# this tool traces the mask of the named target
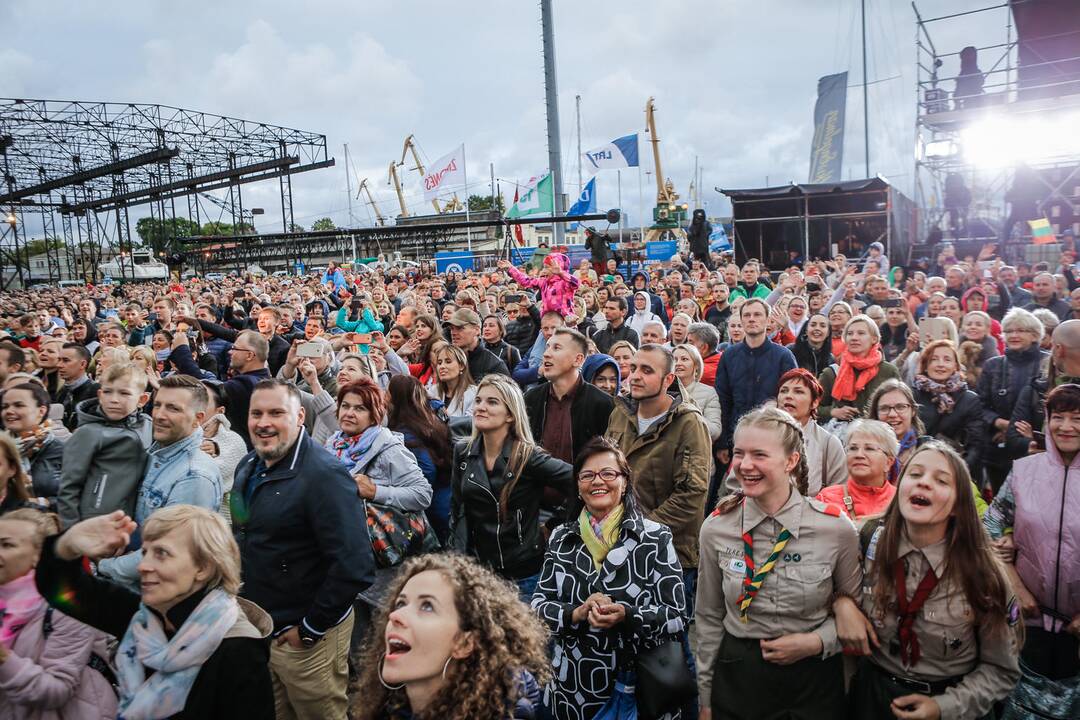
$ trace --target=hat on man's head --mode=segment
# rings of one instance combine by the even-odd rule
[[[481,322],[479,315],[473,310],[466,308],[458,308],[452,315],[447,322],[451,325],[458,327],[471,324],[479,326]]]

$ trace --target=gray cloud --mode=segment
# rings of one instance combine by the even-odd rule
[[[486,194],[489,162],[499,178],[524,180],[547,166],[538,4],[474,0],[459,3],[310,1],[146,3],[129,2],[69,3],[58,0],[12,0],[6,48],[0,51],[0,94],[63,99],[155,102],[325,133],[338,167],[295,178],[296,220],[306,225],[325,214],[347,223],[343,143],[348,142],[357,177],[369,177],[385,214],[397,207],[385,177],[388,161],[399,158],[404,137],[415,132],[429,161],[466,142],[471,191]],[[727,209],[712,187],[757,186],[804,180],[807,171],[816,78],[851,67],[851,84],[860,82],[856,0],[687,0],[574,3],[556,1],[557,50],[566,193],[576,195],[574,95],[582,95],[584,148],[643,129],[645,98],[656,95],[665,172],[685,196],[696,155],[704,171],[704,197],[712,213]],[[872,171],[890,175],[906,192],[911,190],[914,100],[914,20],[908,5],[890,0],[870,0],[871,79],[891,78],[871,88]],[[1004,18],[975,16],[967,23],[934,38],[943,49],[993,42],[1004,32]],[[862,177],[861,89],[849,92],[845,175]],[[276,182],[244,188],[245,204],[267,208],[260,225],[280,227]],[[922,0],[925,15],[978,7],[976,0]],[[623,172],[623,204],[637,221],[637,172]],[[615,206],[615,174],[603,173],[599,181],[600,205]],[[416,173],[407,173],[407,194],[414,209],[424,208]],[[366,225],[368,211],[356,200],[353,214]],[[645,214],[649,214],[654,190],[644,186]],[[642,145],[643,161],[651,172],[649,147]]]

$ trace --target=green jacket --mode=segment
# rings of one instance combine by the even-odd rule
[[[746,287],[740,282],[730,293],[729,303],[733,303],[737,297],[741,297],[745,299],[749,299],[749,297],[753,297],[765,299],[772,293],[773,290],[760,281],[756,285],[753,293],[748,293]]]
[[[824,391],[822,401],[817,410],[817,416],[823,424],[832,419],[831,412],[835,407],[857,406],[862,416],[866,417],[870,399],[876,389],[884,382],[891,379],[901,379],[898,369],[890,362],[882,361],[876,375],[857,396],[854,402],[848,401],[836,401],[832,396],[832,390],[836,377],[836,369],[832,366],[828,367],[821,373],[819,380]]]
[[[711,442],[707,425],[699,409],[690,402],[684,402],[675,387],[668,391],[674,401],[668,412],[650,426],[643,435],[638,436],[637,403],[627,398],[618,397],[610,417],[606,436],[617,444],[626,456],[633,473],[633,485],[643,511],[647,518],[668,526],[671,530],[679,559],[683,569],[696,568],[698,564],[698,539],[712,467]]]

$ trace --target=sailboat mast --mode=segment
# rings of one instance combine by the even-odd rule
[[[865,164],[866,177],[870,178],[869,137],[868,110],[868,89],[867,66],[866,23],[866,0],[861,0],[862,50],[863,101],[864,109],[864,142]]]
[[[576,94],[575,98],[576,108],[577,151],[577,171],[579,191],[579,196],[583,189],[582,170],[581,157],[582,153],[581,148],[581,116],[580,112],[581,96]]]
[[[348,220],[350,228],[355,226],[355,222],[353,214],[351,184],[351,165],[349,159],[348,143],[344,143],[345,166],[347,187],[348,209]]]

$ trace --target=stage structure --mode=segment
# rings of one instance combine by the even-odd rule
[[[873,241],[882,242],[892,263],[905,264],[909,261],[917,212],[911,201],[880,177],[829,184],[796,184],[758,189],[716,190],[728,196],[732,203],[733,244],[737,263],[741,263],[750,258],[756,258],[773,268],[785,267],[797,259],[826,259],[840,253],[849,258],[858,258]]]
[[[25,287],[36,282],[55,284],[66,274],[92,281],[98,279],[98,261],[105,256],[118,256],[121,272],[136,277],[131,254],[133,242],[129,208],[148,205],[152,219],[162,221],[163,234],[153,242],[152,257],[175,261],[183,252],[175,220],[182,217],[200,226],[206,221],[228,217],[236,227],[261,209],[245,209],[241,188],[248,183],[277,179],[279,186],[283,231],[293,229],[292,175],[333,166],[324,135],[267,124],[161,105],[0,98],[0,167],[5,177],[0,189],[0,211],[5,222],[0,227],[0,291],[15,283]],[[45,238],[63,241],[61,248],[47,244],[46,274],[31,277],[24,221],[38,213]],[[215,189],[228,192],[220,210],[205,213],[199,196]]]
[[[467,230],[472,232],[474,247],[486,240],[496,242],[489,248],[493,258],[497,253],[505,257],[512,244],[510,230],[513,225],[540,225],[574,223],[603,220],[611,224],[619,222],[619,210],[610,210],[605,213],[579,216],[503,218],[495,211],[472,213],[478,219],[467,221],[446,221],[447,215],[426,216],[426,221],[391,226],[224,237],[216,236],[187,237],[178,239],[188,248],[184,255],[185,266],[198,272],[217,271],[244,271],[249,265],[258,265],[267,270],[291,270],[298,264],[308,267],[332,260],[343,262],[359,258],[399,253],[407,259],[431,260],[437,251],[463,246]]]
[[[943,241],[955,243],[958,257],[975,253],[984,242],[1000,242],[999,253],[1008,259],[1056,260],[1060,245],[1033,246],[1028,220],[1046,217],[1059,237],[1069,231],[1080,233],[1080,110],[1080,15],[1075,0],[1008,0],[993,6],[924,19],[915,4],[918,92],[917,103],[915,200],[924,211],[919,230],[920,254],[933,255]],[[1000,17],[1000,31],[989,36],[971,37],[972,17]],[[937,47],[934,34],[965,38],[965,46]]]

